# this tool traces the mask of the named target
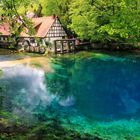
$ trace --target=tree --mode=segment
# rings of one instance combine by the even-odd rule
[[[34,12],[37,11],[38,7],[38,5],[41,5],[42,9],[41,14],[42,12],[42,15],[46,16],[57,15],[65,26],[67,26],[70,21],[69,14],[69,6],[71,2],[72,1],[66,0],[53,0],[55,1],[51,0],[37,0],[32,4],[29,3],[26,9],[26,10]],[[20,9],[20,11],[25,11],[25,8],[22,6]]]
[[[44,15],[48,16],[53,15],[57,15],[65,26],[70,28],[74,32],[77,34],[80,39],[85,39],[93,41],[99,41],[103,43],[114,42],[120,42],[118,43],[127,42],[138,42],[140,37],[140,4],[139,0],[105,0],[107,1],[101,0],[71,0],[73,1],[65,0],[35,0],[32,5],[32,0],[1,0],[0,14],[6,18],[10,24],[12,28],[11,29],[14,36],[15,33],[17,37],[25,27],[32,28],[32,23],[26,18],[25,13],[29,11],[33,11],[39,15]],[[17,23],[15,19],[20,19],[18,20],[22,21]]]
[[[70,7],[70,11],[72,22],[71,26],[70,24],[71,29],[77,33],[81,39],[86,39],[94,41],[100,41],[105,43],[110,42],[134,42],[139,40],[140,35],[139,30],[140,32],[140,10],[138,0],[131,1],[129,0],[105,0],[107,1],[101,0],[77,0],[79,1],[73,0]]]
[[[23,1],[17,0],[1,0],[1,22],[4,23],[8,23],[10,26],[10,30],[11,36],[10,34],[10,39],[15,42],[15,45],[19,44],[18,43],[21,32],[26,28],[30,29],[29,30],[29,33],[32,34],[33,32],[32,23],[26,16],[25,12],[19,12],[20,7],[23,6],[27,7],[28,3],[32,0],[21,0]]]
[[[41,6],[42,4],[43,9],[42,11],[43,15],[48,15],[46,16],[54,15],[54,14],[58,16],[61,20],[64,25],[67,26],[69,23],[70,21],[69,14],[68,10],[69,12],[69,6],[71,2],[72,1],[66,0],[53,0],[55,1],[50,0],[42,1],[40,0]]]

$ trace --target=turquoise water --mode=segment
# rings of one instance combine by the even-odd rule
[[[71,55],[67,57],[63,56],[52,59],[52,67],[55,72],[44,72],[44,70],[30,67],[31,66],[20,65],[12,67],[3,68],[4,74],[0,79],[0,83],[5,86],[4,90],[0,92],[3,97],[1,104],[0,109],[11,113],[22,119],[22,122],[31,125],[34,123],[42,123],[50,122],[55,119],[62,127],[82,133],[88,133],[92,135],[99,135],[104,138],[113,140],[134,139],[140,139],[140,64],[140,57],[134,55],[128,56],[115,55],[115,56],[104,54],[95,53],[87,55],[83,54],[75,56]]]

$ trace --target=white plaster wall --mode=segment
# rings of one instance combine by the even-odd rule
[[[53,45],[54,45],[54,41],[57,40],[62,39],[62,37],[53,37],[49,38],[46,38],[46,41],[52,44]]]

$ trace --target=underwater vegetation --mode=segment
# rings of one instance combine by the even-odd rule
[[[81,134],[75,131],[71,130],[69,130],[65,129],[55,122],[51,122],[50,124],[45,123],[41,123],[38,125],[32,127],[28,127],[24,125],[20,126],[21,125],[10,125],[4,126],[0,121],[0,139],[3,140],[28,140],[26,139],[31,140],[103,140],[103,139],[97,136],[92,136],[88,134]]]
[[[136,56],[123,56],[95,53],[81,53],[76,55],[55,57],[51,59],[51,64],[53,71],[44,71],[46,70],[45,66],[41,65],[34,61],[35,68],[22,63],[15,66],[2,68],[3,77],[0,77],[0,140],[140,140],[140,92],[139,88],[140,82],[140,57]],[[41,64],[46,60],[41,57]]]
[[[36,121],[38,121],[37,123],[27,124],[27,122],[24,122],[23,124],[23,120],[19,117],[8,112],[2,111],[0,113],[0,140],[104,140],[104,138],[100,138],[102,137],[97,135],[99,134],[91,135],[87,133],[80,133],[71,129],[68,129],[62,126],[57,118],[47,118],[43,115],[39,114],[36,114],[38,117]]]

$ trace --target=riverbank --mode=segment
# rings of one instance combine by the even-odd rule
[[[140,46],[138,47],[124,47],[124,48],[122,47],[121,49],[110,47],[112,46],[108,47],[104,47],[100,45],[96,44],[97,45],[91,45],[90,48],[87,44],[87,46],[83,46],[79,48],[78,48],[72,53],[76,53],[74,54],[85,51],[88,52],[103,52],[110,53],[108,52],[113,53],[111,52],[116,53],[129,53],[140,54]],[[6,49],[0,48],[0,55],[7,54],[12,54],[10,53],[14,54],[18,53],[19,54],[28,54],[34,56],[32,55],[38,56],[42,56],[51,54],[55,54],[52,52],[48,51],[44,54],[35,53],[29,52],[31,53],[23,52],[21,50],[21,52],[15,49],[12,49],[8,48],[10,49],[4,48]],[[64,53],[64,54],[68,55],[66,54],[72,54],[70,53]],[[61,53],[58,53],[58,55],[61,55]]]
[[[52,72],[53,71],[50,65],[51,58],[42,56],[42,55],[27,53],[20,53],[16,51],[3,49],[0,49],[0,68],[9,67],[13,67],[19,65],[23,65],[23,64],[27,66],[31,66],[33,67],[40,68],[48,72]],[[5,56],[9,55],[8,56],[8,57]]]
[[[53,71],[50,65],[49,59],[44,57],[30,57],[26,56],[25,58],[20,58],[19,60],[5,61],[0,62],[0,68],[11,67],[18,65],[25,64],[23,65],[35,67],[37,68],[40,68],[46,71],[51,72]]]
[[[3,49],[0,49],[0,57],[2,56],[3,58],[1,58],[0,63],[0,68],[9,67],[13,67],[17,65],[23,64],[27,66],[31,66],[33,67],[42,69],[46,71],[47,72],[53,72],[53,69],[51,65],[51,61],[56,58],[62,57],[72,59],[84,57],[82,58],[89,58],[94,56],[95,57],[100,57],[115,56],[119,56],[119,55],[123,57],[133,55],[131,56],[135,55],[140,56],[140,50],[136,50],[122,51],[109,51],[104,49],[102,50],[83,51],[75,53],[76,54],[71,53],[73,54],[58,55],[54,55],[48,54],[50,55],[44,55],[29,53],[20,53],[16,51]],[[10,59],[5,59],[4,56],[6,56],[8,55]],[[2,74],[2,71],[1,72]]]

